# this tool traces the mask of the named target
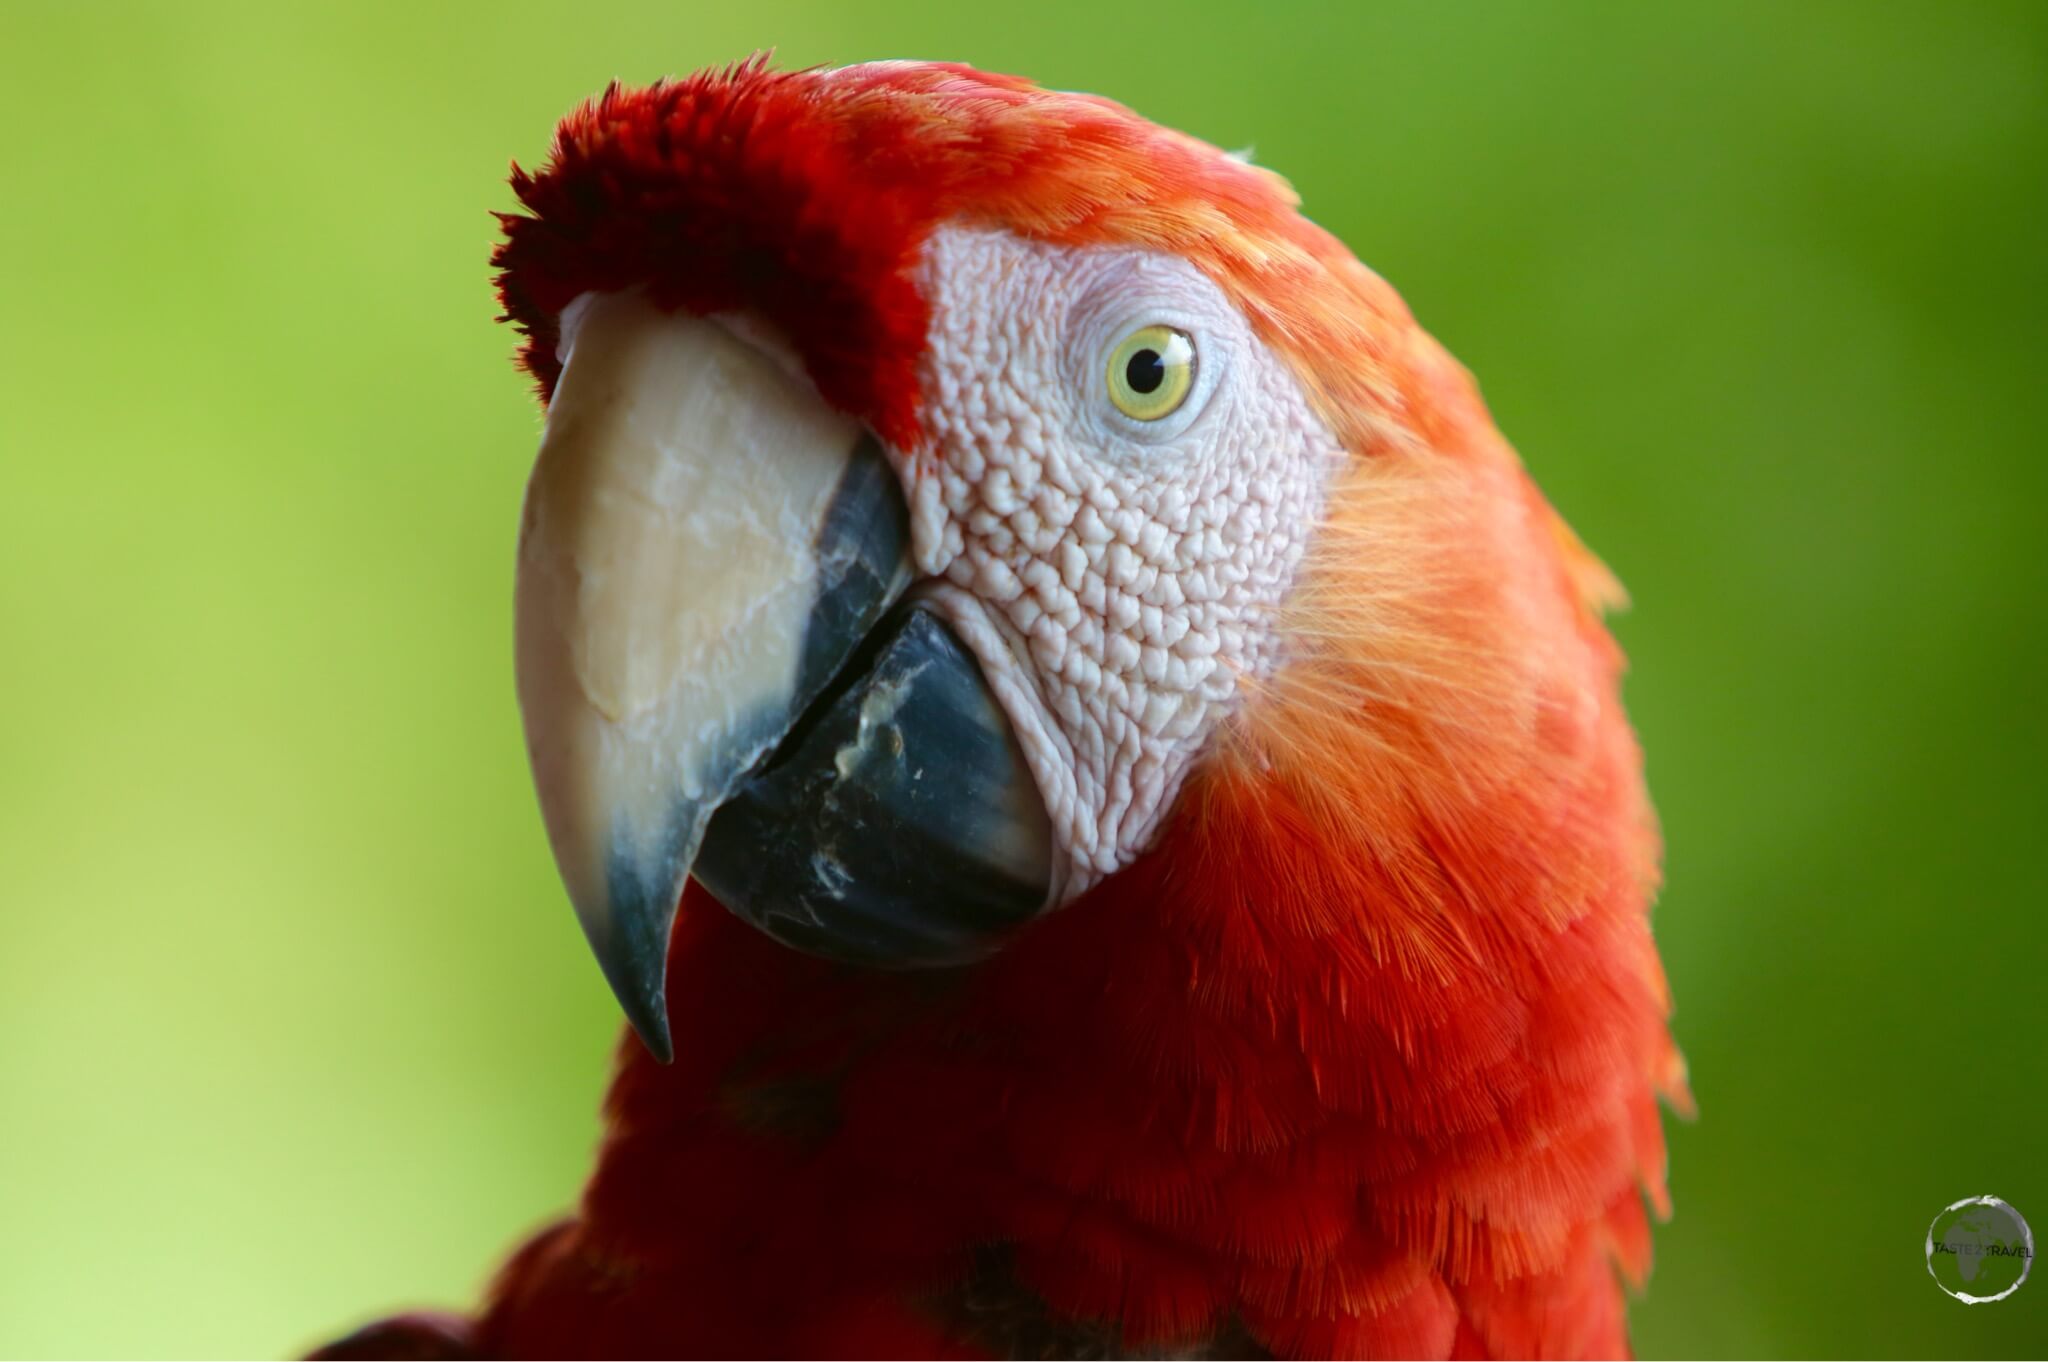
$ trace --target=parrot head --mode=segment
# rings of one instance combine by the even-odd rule
[[[1274,174],[1110,103],[956,65],[899,62],[780,73],[761,60],[599,96],[565,118],[544,166],[521,172],[494,259],[502,303],[547,411],[518,538],[516,683],[542,818],[570,903],[641,1042],[622,1045],[599,1161],[576,1216],[536,1236],[502,1271],[473,1337],[491,1355],[1612,1355],[1626,1347],[1619,1282],[1648,1269],[1648,1205],[1665,1210],[1659,1097],[1687,1101],[1649,916],[1660,850],[1603,611],[1620,589],[1546,503],[1457,364]],[[439,1326],[399,1322],[424,1350]]]
[[[524,211],[504,216],[498,286],[548,410],[519,536],[516,623],[518,690],[540,804],[562,880],[607,977],[649,1049],[670,1056],[666,957],[686,879],[788,948],[866,968],[963,966],[1141,882],[1161,901],[1215,901],[1203,949],[1251,960],[1298,936],[1325,993],[1365,963],[1414,987],[1413,1010],[1461,970],[1586,921],[1612,924],[1646,996],[1662,994],[1641,911],[1656,878],[1657,839],[1617,689],[1621,661],[1598,616],[1619,590],[1548,506],[1486,414],[1467,375],[1414,321],[1393,290],[1305,217],[1280,177],[1103,101],[951,65],[902,63],[780,73],[759,60],[643,89],[612,89],[564,120],[546,166],[513,178]]]

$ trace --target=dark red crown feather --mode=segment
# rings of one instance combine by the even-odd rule
[[[643,286],[659,304],[701,314],[750,307],[781,328],[804,357],[827,400],[871,419],[888,411],[899,427],[927,314],[906,272],[906,254],[931,210],[929,198],[886,183],[846,192],[860,165],[843,124],[818,118],[795,76],[770,71],[759,61],[637,91],[613,87],[562,122],[548,166],[536,176],[514,167],[512,184],[532,216],[504,215],[505,240],[494,257],[506,315],[530,336],[522,358],[547,393],[556,379],[555,318],[579,293]]]
[[[736,65],[642,88],[611,87],[562,121],[548,163],[536,174],[514,167],[511,182],[527,213],[499,215],[506,234],[494,256],[505,316],[529,336],[522,357],[547,396],[558,375],[555,318],[581,292],[641,286],[660,304],[701,314],[746,307],[775,325],[800,352],[823,396],[902,448],[917,435],[915,367],[929,318],[912,271],[930,230],[946,220],[982,221],[1053,241],[1122,241],[1215,252],[1247,225],[1287,238],[1315,232],[1293,214],[1293,197],[1282,181],[1100,98],[1044,91],[1022,80],[949,64],[899,63],[779,73],[760,56]]]

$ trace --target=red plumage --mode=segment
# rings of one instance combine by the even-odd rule
[[[647,90],[615,90],[565,121],[547,170],[514,178],[528,214],[509,216],[498,257],[506,315],[532,336],[525,362],[549,391],[556,313],[582,291],[642,285],[662,304],[697,312],[752,308],[793,340],[824,395],[908,451],[919,446],[917,363],[929,317],[910,268],[937,223],[971,220],[1066,244],[1136,243],[1184,254],[1226,288],[1354,454],[1295,606],[1298,659],[1255,693],[1186,786],[1154,849],[978,967],[925,975],[863,973],[787,951],[691,888],[675,932],[667,987],[678,1058],[665,1069],[626,1039],[599,1166],[578,1217],[536,1238],[504,1270],[477,1338],[487,1352],[565,1355],[960,1355],[1027,1346],[1378,1356],[1613,1354],[1626,1349],[1619,1284],[1646,1272],[1650,1246],[1640,1187],[1664,1210],[1658,1094],[1685,1100],[1646,912],[1657,852],[1635,745],[1615,697],[1621,660],[1594,612],[1606,578],[1550,512],[1496,433],[1465,376],[1415,325],[1390,289],[1301,217],[1284,183],[1107,103],[954,67],[903,65],[781,74],[752,63]]]

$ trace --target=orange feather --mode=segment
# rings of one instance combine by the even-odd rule
[[[908,281],[918,245],[938,222],[970,220],[1065,245],[1141,245],[1182,254],[1224,287],[1350,451],[1283,621],[1286,665],[1254,680],[1149,854],[975,969],[926,977],[866,974],[795,955],[754,934],[692,888],[672,947],[669,993],[679,1058],[665,1070],[626,1041],[602,1157],[578,1218],[535,1240],[505,1270],[480,1336],[488,1349],[563,1353],[967,1353],[990,1346],[1004,1301],[1128,1349],[1252,1345],[1283,1354],[1458,1356],[1624,1352],[1621,1280],[1641,1281],[1650,1252],[1640,1189],[1666,1213],[1658,1098],[1687,1103],[1647,911],[1657,880],[1658,838],[1618,691],[1622,660],[1597,614],[1620,589],[1549,508],[1489,418],[1467,374],[1417,326],[1392,289],[1299,213],[1284,181],[1108,103],[951,66],[904,64],[779,74],[756,62],[645,91],[615,91],[565,121],[550,167],[515,181],[532,214],[509,219],[500,286],[544,389],[553,381],[553,314],[583,288],[642,284],[673,306],[755,305],[795,338],[822,391],[908,450],[920,447],[913,362],[925,314]],[[735,278],[802,279],[733,299]]]

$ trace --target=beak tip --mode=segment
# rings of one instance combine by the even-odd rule
[[[603,908],[583,916],[587,934],[604,975],[626,1017],[649,1052],[664,1065],[673,1061],[673,1049],[666,998],[666,967],[668,948],[681,896],[681,886],[667,887],[681,878],[667,862],[649,866],[615,848]]]
[[[658,969],[654,971],[628,971],[623,977],[607,971],[608,981],[628,1021],[648,1051],[661,1063],[668,1064],[673,1060],[673,1047],[667,1012],[664,975]]]
[[[667,1022],[665,1006],[661,1006],[652,1013],[628,1017],[635,1031],[643,1045],[656,1061],[664,1065],[672,1063],[674,1057],[672,1040]]]

